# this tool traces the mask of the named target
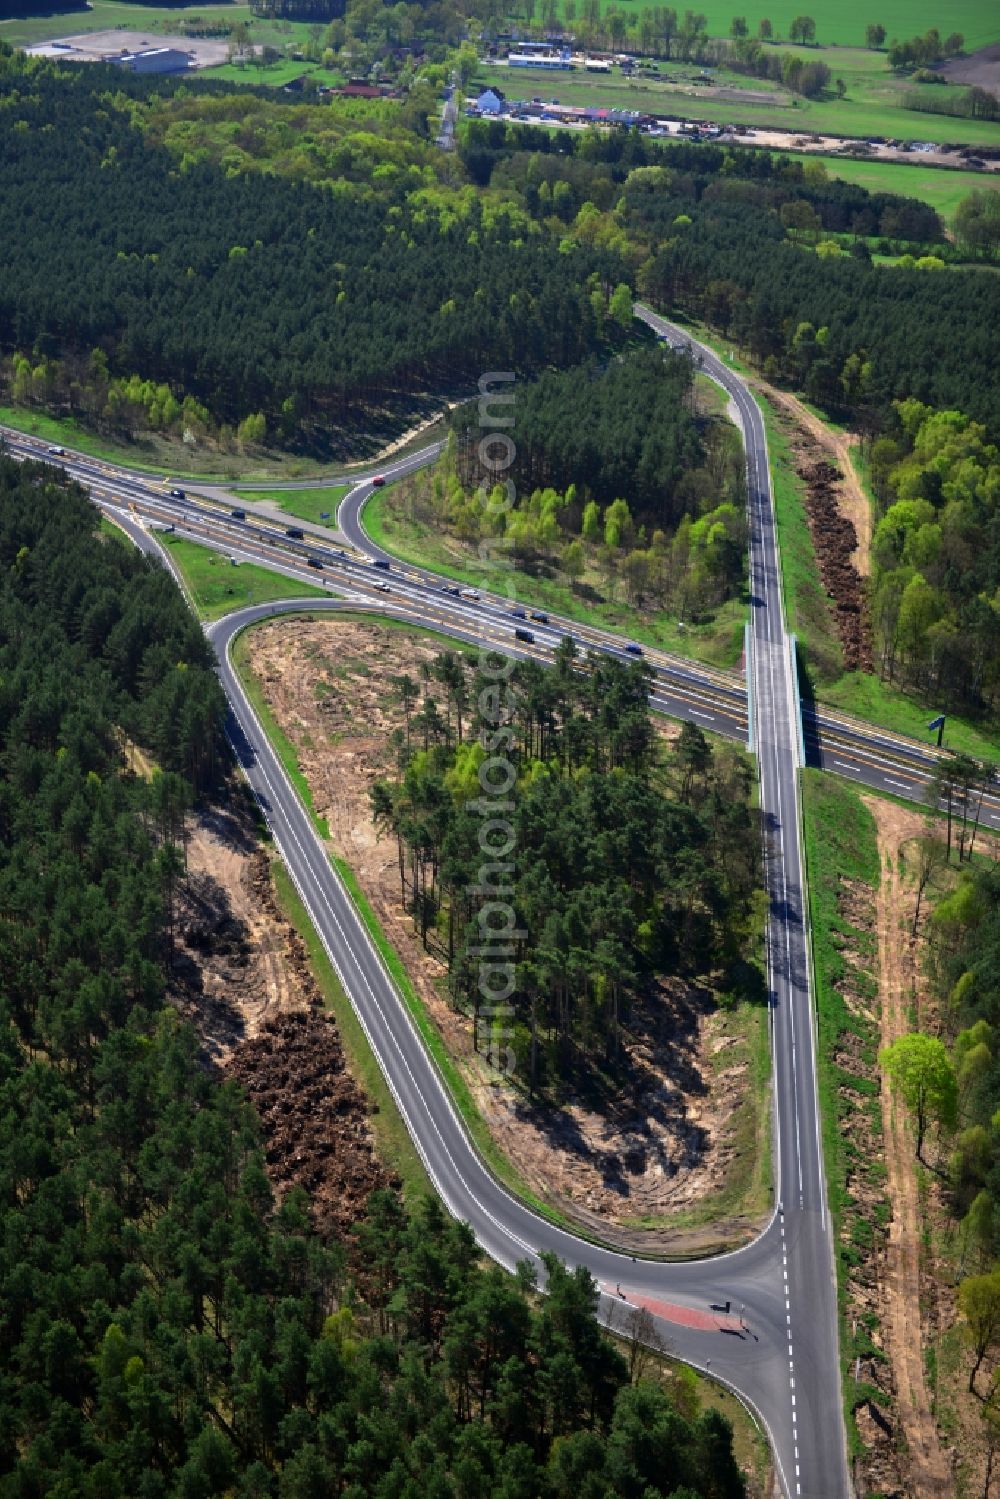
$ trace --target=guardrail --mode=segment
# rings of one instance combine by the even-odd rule
[[[798,767],[804,769],[806,764],[804,746],[804,738],[802,708],[797,659],[797,636],[793,633],[789,632],[787,637],[789,644],[790,665],[796,728],[798,753]]]
[[[752,631],[749,619],[745,622],[745,638],[744,653],[747,711],[747,748],[749,752],[754,753],[754,724],[753,663]]]

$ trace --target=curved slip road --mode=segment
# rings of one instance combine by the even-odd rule
[[[571,1264],[586,1264],[605,1291],[604,1311],[642,1305],[655,1314],[675,1353],[723,1380],[743,1396],[767,1428],[784,1493],[841,1499],[849,1490],[841,1406],[832,1246],[826,1210],[815,1081],[815,1058],[797,806],[797,735],[763,427],[759,411],[740,380],[707,350],[698,349],[703,368],[729,392],[744,429],[748,463],[753,646],[750,665],[761,772],[761,799],[770,837],[765,879],[770,899],[767,952],[774,1058],[776,1183],[783,1208],[756,1242],[732,1255],[690,1264],[639,1263],[557,1229],[512,1197],[493,1177],[472,1146],[395,988],[267,740],[228,660],[228,646],[242,626],[296,606],[265,605],[227,618],[209,629],[233,712],[231,732],[237,757],[258,797],[293,879],[353,1003],[434,1183],[451,1212],[469,1221],[485,1250],[506,1266],[549,1249]],[[644,319],[675,343],[688,341],[663,321],[642,309]],[[345,606],[308,599],[309,609]]]

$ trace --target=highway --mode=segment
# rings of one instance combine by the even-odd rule
[[[635,1260],[562,1231],[519,1202],[496,1180],[471,1143],[398,993],[248,702],[228,656],[233,637],[249,623],[303,606],[292,602],[241,609],[208,628],[232,711],[229,727],[233,745],[311,918],[345,986],[436,1188],[451,1212],[468,1221],[484,1249],[506,1267],[547,1250],[590,1269],[602,1288],[602,1312],[621,1317],[629,1306],[649,1308],[673,1352],[739,1392],[769,1436],[781,1487],[788,1498],[842,1499],[850,1493],[841,1401],[832,1238],[823,1176],[798,792],[800,744],[791,658],[782,607],[779,562],[764,431],[759,410],[742,381],[706,348],[695,346],[702,368],[729,393],[746,442],[750,532],[751,649],[747,672],[767,840],[767,967],[774,1064],[774,1170],[778,1206],[762,1235],[746,1248],[707,1261],[676,1263]],[[347,494],[339,518],[344,547],[312,533],[292,539],[276,524],[234,517],[220,504],[170,494],[158,481],[75,455],[52,455],[31,439],[10,433],[7,446],[21,457],[57,457],[148,551],[154,543],[148,525],[169,526],[240,561],[258,561],[338,595],[307,602],[316,609],[375,608],[456,638],[545,662],[566,633],[583,648],[631,659],[621,638],[568,621],[532,616],[530,642],[514,642],[511,600],[479,591],[469,598],[449,581],[378,554],[361,528],[361,510],[373,486],[362,480]],[[919,796],[935,755],[926,747],[821,710],[806,715],[804,745],[815,760],[881,789]],[[745,741],[749,731],[746,679],[648,650],[655,708]],[[688,344],[686,335],[641,307],[637,313],[673,344]],[[383,470],[388,480],[438,456],[437,445]],[[982,821],[1000,823],[1000,803],[990,798]]]
[[[528,623],[536,637],[535,647],[523,651],[513,641],[512,599],[481,591],[478,600],[463,599],[457,584],[415,566],[397,563],[367,538],[361,520],[364,504],[374,491],[369,478],[355,480],[340,509],[339,522],[346,549],[337,546],[337,532],[303,523],[304,540],[290,540],[279,522],[252,514],[252,485],[244,488],[239,502],[248,506],[246,521],[233,521],[229,506],[188,491],[184,502],[171,498],[165,482],[76,454],[54,455],[44,442],[0,427],[8,448],[15,456],[59,462],[105,506],[133,506],[137,514],[223,552],[273,568],[305,582],[349,589],[353,596],[377,605],[386,602],[377,583],[382,582],[408,617],[475,644],[486,629],[513,654],[549,660],[557,640],[569,634],[583,651],[598,650],[625,657],[623,637],[550,614],[546,626]],[[934,747],[808,702],[803,705],[805,762],[858,782],[880,792],[922,803],[938,753]],[[693,660],[646,647],[645,658],[655,672],[653,707],[728,737],[747,739],[747,683],[742,673],[707,667]],[[390,482],[435,461],[444,445],[435,443],[383,467]],[[1000,793],[985,797],[981,822],[1000,829]],[[390,573],[380,575],[370,570],[373,557],[387,563]],[[311,555],[323,562],[322,575],[310,569],[305,558]]]

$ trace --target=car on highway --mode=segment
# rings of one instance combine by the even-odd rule
[[[534,621],[545,624],[548,624],[549,616],[544,611],[532,611],[530,614],[530,618]]]
[[[169,496],[179,500],[184,500],[186,497],[184,489],[174,487],[169,490]]]
[[[531,631],[523,628],[515,628],[514,635],[516,640],[526,643],[534,643],[535,637]]]
[[[372,565],[376,568],[385,571],[391,570],[389,560],[379,558],[377,559],[373,559]]]
[[[642,649],[637,643],[627,643],[624,648],[626,652],[632,655],[641,657],[644,654]]]
[[[285,529],[285,535],[289,538],[299,540],[304,539],[304,533],[302,529],[297,527],[290,527]]]
[[[389,585],[383,582],[376,582],[374,585],[375,589],[384,593],[390,593],[391,591]]]
[[[459,591],[462,598],[469,600],[478,600],[480,596],[479,592],[473,589],[468,588],[464,588]]]
[[[314,556],[308,556],[306,560],[309,566],[316,569],[322,569],[324,566],[322,559]]]
[[[523,620],[527,617],[526,612],[523,608],[516,608],[511,611],[511,617],[514,618]]]
[[[246,519],[246,513],[244,509],[238,508],[233,508],[230,513],[232,518],[242,521]]]
[[[65,453],[65,449],[61,446],[51,446],[48,450],[49,454],[53,456],[63,456]]]
[[[378,475],[373,477],[370,481],[373,487],[382,487],[386,484],[386,479],[384,475]]]

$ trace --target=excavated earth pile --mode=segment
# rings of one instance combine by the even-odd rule
[[[364,1214],[368,1198],[375,1189],[399,1185],[398,1179],[385,1170],[375,1157],[368,1120],[369,1106],[364,1095],[347,1072],[337,1030],[332,1019],[314,1012],[281,1013],[265,1022],[259,1035],[239,1045],[226,1070],[245,1087],[262,1120],[268,1174],[279,1197],[296,1185],[308,1192],[314,1221],[322,1236],[347,1241],[353,1228]]]
[[[832,599],[846,670],[873,671],[873,661],[862,580],[852,558],[859,544],[854,524],[839,512],[837,487],[843,477],[835,464],[824,458],[796,461],[796,471],[806,486],[806,509],[823,583]]]

